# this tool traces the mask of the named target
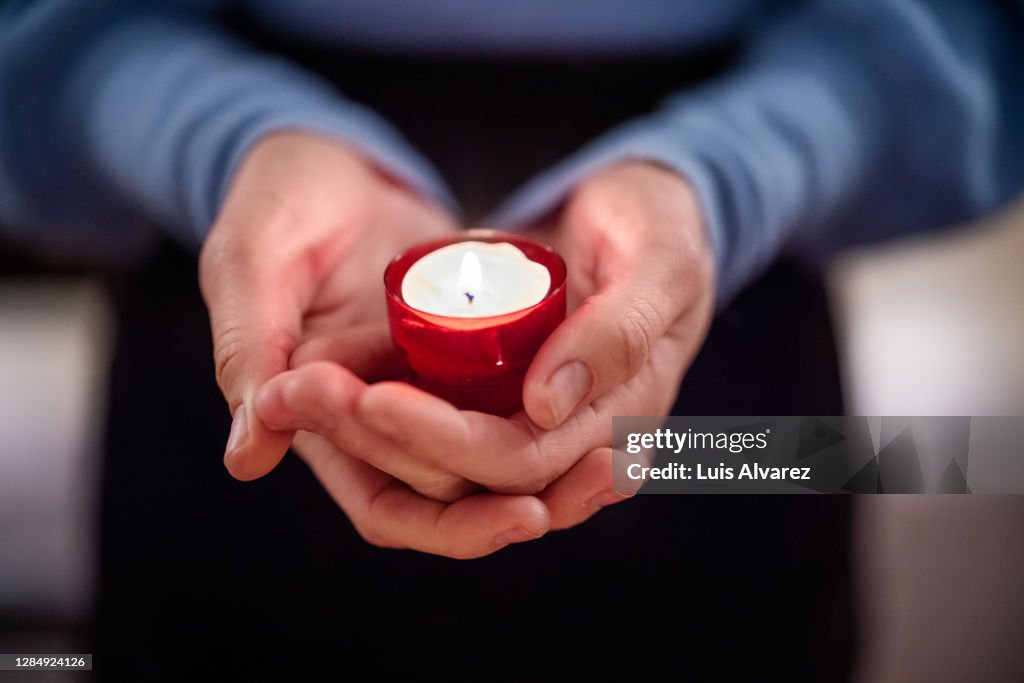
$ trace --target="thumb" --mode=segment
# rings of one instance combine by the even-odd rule
[[[290,291],[270,261],[260,261],[260,252],[268,253],[251,245],[244,249],[225,248],[222,240],[211,236],[203,250],[200,262],[200,285],[209,311],[217,381],[232,413],[232,424],[226,445],[224,463],[231,475],[240,480],[253,480],[268,473],[281,461],[295,433],[270,430],[256,415],[254,398],[259,387],[277,374],[287,370],[290,356],[298,341],[301,318],[301,310],[296,292]]]
[[[542,347],[530,367],[524,382],[524,407],[530,418],[544,429],[554,429],[580,407],[590,403],[616,386],[629,380],[646,364],[654,344],[682,312],[670,294],[650,281],[646,274],[635,278],[626,278],[587,298],[555,331]]]

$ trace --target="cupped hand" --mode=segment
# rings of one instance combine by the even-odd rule
[[[684,374],[706,336],[714,306],[714,264],[696,194],[682,177],[653,163],[635,161],[608,168],[581,184],[559,216],[532,232],[534,237],[551,244],[562,253],[569,267],[570,315],[545,343],[531,365],[524,386],[525,411],[536,424],[548,430],[564,425],[569,418],[587,419],[589,415],[662,415],[670,408]]]
[[[234,418],[225,454],[225,465],[234,477],[245,480],[261,477],[276,466],[293,438],[293,432],[270,429],[259,419],[253,407],[255,393],[270,377],[287,370],[293,351],[301,345],[331,344],[328,334],[357,325],[368,334],[386,334],[381,275],[390,258],[413,243],[440,236],[456,228],[451,217],[380,172],[343,143],[301,132],[278,132],[261,139],[247,154],[234,178],[224,205],[200,253],[200,285],[210,315],[217,380]]]
[[[456,408],[403,383],[381,382],[367,386],[335,364],[311,362],[276,378],[260,392],[261,413],[283,428],[305,427],[321,434],[335,449],[403,480],[402,472],[438,472],[434,487],[447,492],[449,501],[473,489],[458,489],[475,484],[505,495],[535,494],[549,510],[551,528],[564,528],[582,522],[600,508],[626,498],[611,488],[611,416],[616,415],[660,415],[670,408],[681,379],[705,335],[712,314],[714,289],[712,260],[695,194],[682,178],[653,164],[633,161],[607,170],[582,183],[559,214],[531,234],[553,245],[565,256],[569,269],[570,315],[545,343],[529,369],[524,388],[525,412],[507,419]],[[305,361],[323,359],[347,362],[327,348],[296,353]],[[386,340],[378,341],[383,354]]]
[[[389,339],[363,327],[339,332],[326,344],[303,347],[296,354],[297,369],[275,376],[256,393],[255,408],[262,421],[274,429],[298,431],[293,445],[366,542],[383,547],[412,549],[459,559],[482,557],[510,544],[536,539],[550,529],[550,515],[546,506],[535,496],[494,494],[447,470],[413,458],[363,425],[355,414],[355,407],[369,388],[364,378],[379,376],[394,354]],[[311,360],[307,353],[329,353],[331,361]]]

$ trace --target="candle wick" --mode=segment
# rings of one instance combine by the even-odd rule
[[[468,303],[471,304],[473,303],[475,296],[471,293],[467,291],[468,292],[464,292],[464,294],[468,300]]]

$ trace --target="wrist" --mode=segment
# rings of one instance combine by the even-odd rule
[[[624,230],[649,230],[658,252],[669,256],[679,273],[682,282],[700,291],[707,290],[713,293],[715,288],[715,258],[708,228],[697,193],[688,178],[675,169],[656,160],[632,159],[615,163],[597,172],[582,182],[573,193],[573,202],[582,195],[582,204],[597,203],[603,213],[614,217]]]

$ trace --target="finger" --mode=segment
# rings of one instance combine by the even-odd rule
[[[560,474],[566,472],[580,460],[580,454],[607,447],[613,443],[612,422],[615,415],[662,415],[667,412],[678,390],[679,377],[661,369],[667,366],[671,358],[677,357],[679,353],[666,338],[656,345],[649,363],[631,380],[613,389],[596,400],[584,409],[578,410],[556,429],[542,432],[538,438],[540,449],[559,464],[555,468]]]
[[[212,233],[204,246],[200,267],[202,291],[209,311],[217,380],[234,418],[225,454],[225,464],[231,475],[243,480],[258,478],[273,469],[283,456],[293,436],[291,432],[277,432],[264,425],[253,409],[254,394],[263,383],[288,367],[288,360],[297,343],[301,320],[301,293],[294,284],[286,280],[278,265],[267,255],[275,253],[274,249],[262,250],[258,244],[244,242],[225,227],[223,232]]]
[[[477,487],[472,483],[443,469],[408,457],[393,443],[383,436],[364,427],[353,415],[354,405],[367,385],[346,368],[324,361],[316,361],[274,377],[256,393],[255,405],[257,413],[268,426],[280,430],[304,430],[314,432],[328,438],[337,449],[401,480],[420,493],[438,500],[455,500],[469,494]]]
[[[580,524],[605,507],[627,500],[636,492],[619,492],[613,485],[612,475],[613,453],[611,447],[602,447],[588,453],[560,478],[554,482],[538,496],[550,512],[552,529],[564,529]]]
[[[316,361],[330,361],[344,366],[367,381],[399,378],[407,373],[407,367],[394,347],[386,323],[356,325],[342,332],[315,336],[299,346],[291,356],[291,367],[296,367]]]
[[[502,493],[536,493],[561,476],[580,459],[581,455],[612,442],[611,424],[613,415],[661,415],[670,407],[678,385],[678,376],[662,370],[679,354],[675,344],[664,340],[656,346],[651,362],[632,380],[601,397],[584,410],[579,410],[555,430],[542,430],[522,414],[508,419],[471,411],[459,411],[450,404],[405,383],[384,382],[369,386],[356,403],[356,416],[367,428],[387,437],[405,456],[443,469]]]
[[[393,548],[406,548],[458,559],[482,557],[513,543],[536,539],[549,529],[549,512],[537,498],[529,496],[507,496],[486,493],[471,496],[449,504],[428,499],[414,492],[392,478],[361,461],[324,447],[321,437],[299,440],[298,449],[324,487],[349,517],[362,537],[374,545]]]
[[[370,429],[388,437],[409,459],[439,467],[496,491],[510,493],[536,493],[561,472],[552,473],[552,460],[539,447],[536,433],[527,420],[518,421],[471,411],[460,411],[450,404],[405,383],[383,382],[370,386],[360,397],[356,406],[357,417]]]
[[[656,275],[639,267],[635,272],[588,298],[559,326],[541,348],[528,371],[524,384],[524,403],[526,412],[540,426],[550,430],[565,421],[575,410],[635,376],[646,363],[654,345],[680,316],[685,293],[661,285]]]

